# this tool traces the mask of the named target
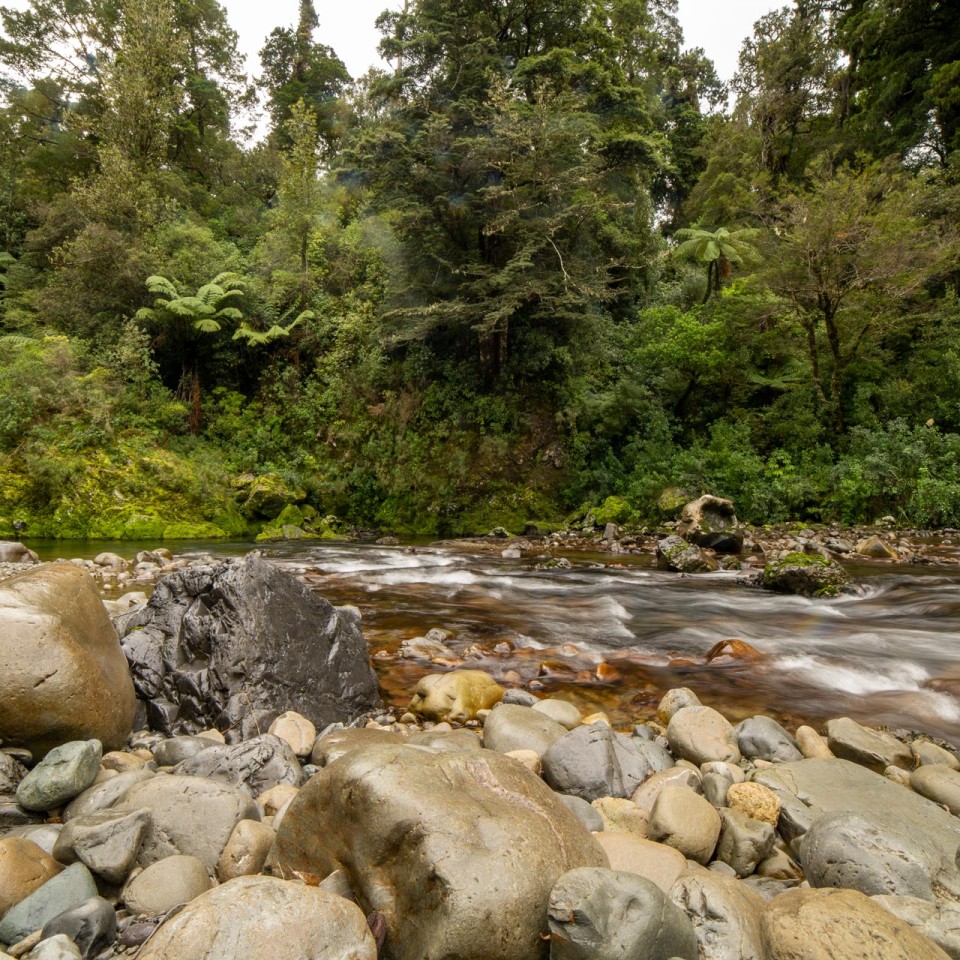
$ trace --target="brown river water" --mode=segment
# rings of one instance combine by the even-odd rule
[[[264,552],[335,604],[359,607],[386,703],[401,712],[419,676],[459,666],[485,669],[506,684],[572,699],[584,712],[604,711],[618,728],[652,716],[665,689],[686,685],[734,721],[756,713],[772,715],[791,727],[846,715],[870,725],[910,729],[960,741],[960,570],[955,566],[864,565],[850,570],[861,582],[861,595],[825,600],[773,595],[742,583],[743,574],[723,572],[685,577],[657,571],[649,557],[571,554],[572,569],[537,570],[533,559],[508,560],[423,545],[410,548],[338,543],[286,544]],[[453,635],[445,643],[456,655],[437,663],[400,658],[400,643],[437,627]],[[137,544],[30,543],[46,560],[59,556],[91,556],[105,548],[133,557]],[[176,553],[238,555],[253,548],[248,544],[177,544]],[[758,652],[747,659],[722,656],[706,662],[713,645],[732,639],[745,641]]]

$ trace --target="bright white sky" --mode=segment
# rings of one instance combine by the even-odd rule
[[[741,41],[752,32],[752,24],[762,15],[785,4],[788,0],[727,0],[726,4],[712,0],[679,0],[679,14],[688,47],[702,47],[715,63],[722,79],[729,80],[735,72]],[[354,77],[360,76],[377,61],[376,50],[380,38],[374,25],[378,15],[386,8],[401,6],[396,0],[350,0],[345,7],[343,0],[313,0],[321,23],[316,39],[334,48]],[[228,10],[231,23],[240,35],[241,48],[248,58],[248,69],[252,71],[258,67],[258,52],[265,38],[275,26],[295,24],[299,0],[273,0],[268,5],[256,0],[221,0]]]
[[[702,46],[715,63],[722,79],[729,80],[735,71],[741,42],[751,31],[753,23],[764,13],[783,5],[787,1],[761,0],[679,0],[679,14],[688,47]],[[319,40],[334,48],[354,77],[360,76],[377,61],[376,52],[379,36],[373,23],[384,8],[400,5],[393,0],[314,0],[320,20]],[[246,54],[248,71],[255,74],[259,67],[258,53],[270,31],[277,26],[292,26],[297,18],[298,0],[221,0],[227,9],[231,23],[239,34],[241,51]],[[26,10],[30,0],[0,0],[3,5]]]

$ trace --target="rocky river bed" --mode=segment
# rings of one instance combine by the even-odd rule
[[[956,722],[950,637],[957,614],[951,533],[932,539],[886,531],[768,531],[747,542],[738,558],[698,547],[710,570],[686,574],[658,568],[658,538],[501,540],[441,546],[379,544],[289,548],[230,558],[147,550],[47,565],[7,555],[0,588],[0,954],[43,960],[134,957],[194,960],[394,957],[401,960],[544,958],[800,960],[960,957],[960,763],[950,735]],[[765,561],[800,568],[821,549],[844,557],[854,582],[833,596],[777,595],[751,583]],[[875,536],[895,555],[856,554]],[[825,544],[843,534],[851,549],[840,554]],[[814,682],[821,666],[834,685]]]

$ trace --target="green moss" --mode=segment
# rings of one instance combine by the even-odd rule
[[[280,528],[286,526],[303,527],[305,524],[305,515],[295,504],[288,504],[281,512],[270,524],[271,527]]]
[[[245,497],[242,508],[244,515],[250,518],[265,518],[276,517],[286,506],[305,499],[306,493],[303,489],[291,486],[277,473],[268,473],[257,477],[242,486],[242,493]]]
[[[833,561],[821,556],[795,552],[787,555],[782,559],[768,563],[759,576],[758,582],[762,586],[776,592],[821,598],[838,596],[848,582],[849,578],[841,566]]]
[[[592,509],[594,520],[597,526],[604,527],[607,523],[622,524],[628,522],[634,512],[628,501],[622,497],[610,496],[604,501],[603,505]]]
[[[181,522],[170,524],[163,529],[163,540],[221,539],[226,537],[226,533],[221,528],[210,522]]]

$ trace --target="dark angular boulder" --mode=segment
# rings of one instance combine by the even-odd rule
[[[138,697],[146,702],[151,726],[169,735],[191,734],[213,726],[251,736],[285,710],[296,710],[320,727],[336,721],[346,721],[379,706],[378,686],[355,610],[335,607],[302,585],[295,577],[256,555],[183,569],[159,581],[149,604],[116,620]]]

